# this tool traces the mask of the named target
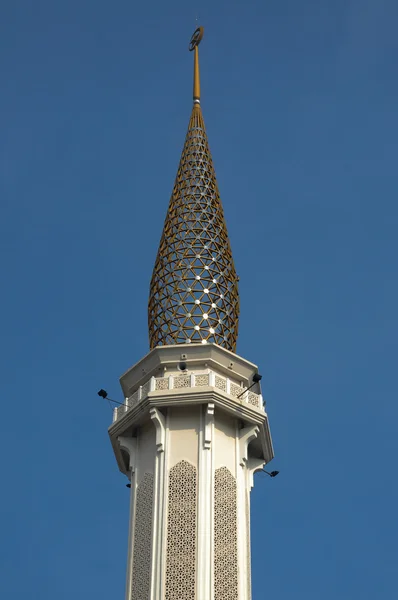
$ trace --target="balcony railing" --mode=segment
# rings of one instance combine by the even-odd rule
[[[212,387],[225,393],[237,399],[242,394],[239,400],[247,403],[259,409],[263,409],[263,400],[261,394],[257,394],[251,391],[244,391],[245,388],[231,381],[228,377],[224,377],[208,369],[206,372],[187,375],[183,375],[163,377],[153,377],[135,391],[130,397],[125,399],[125,403],[117,408],[114,409],[113,422],[119,419],[130,409],[138,404],[147,397],[149,392],[172,390],[177,390],[207,387]]]

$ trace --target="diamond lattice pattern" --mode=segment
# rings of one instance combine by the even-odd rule
[[[180,343],[202,343],[213,342],[235,352],[238,329],[239,302],[237,277],[232,257],[225,221],[203,119],[200,108],[195,106],[192,113],[176,179],[167,214],[150,287],[149,314],[149,327],[150,347]]]

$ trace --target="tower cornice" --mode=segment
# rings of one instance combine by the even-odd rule
[[[137,363],[127,370],[120,378],[120,383],[123,391],[124,397],[128,397],[152,376],[159,376],[165,372],[178,369],[181,362],[186,362],[189,358],[189,365],[193,366],[206,363],[209,368],[216,368],[223,375],[227,377],[237,376],[247,387],[252,381],[253,375],[258,373],[258,368],[255,364],[224,348],[213,343],[199,346],[187,344],[164,346],[159,346],[151,351]]]

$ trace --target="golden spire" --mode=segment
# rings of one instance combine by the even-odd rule
[[[193,93],[193,97],[194,105],[196,104],[200,105],[200,82],[199,59],[199,53],[198,46],[203,36],[204,31],[203,27],[199,27],[194,33],[191,39],[189,47],[190,51],[194,50],[194,72]]]
[[[150,347],[183,343],[203,343],[212,342],[235,352],[238,329],[239,305],[238,280],[233,261],[220,197],[200,104],[199,52],[198,46],[203,36],[203,28],[199,27],[192,36],[189,47],[194,53],[194,64],[193,107],[183,150],[165,222],[151,282],[148,315]]]

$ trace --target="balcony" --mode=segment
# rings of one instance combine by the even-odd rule
[[[178,392],[200,388],[212,388],[234,398],[240,403],[246,403],[257,409],[264,411],[262,395],[250,391],[246,391],[244,387],[212,370],[208,369],[204,371],[200,371],[189,374],[170,375],[165,377],[157,377],[153,376],[145,383],[138,388],[130,397],[126,398],[124,404],[114,409],[113,418],[113,422],[117,421],[127,412],[148,397],[149,393],[154,392],[169,392],[172,390],[178,390]]]

